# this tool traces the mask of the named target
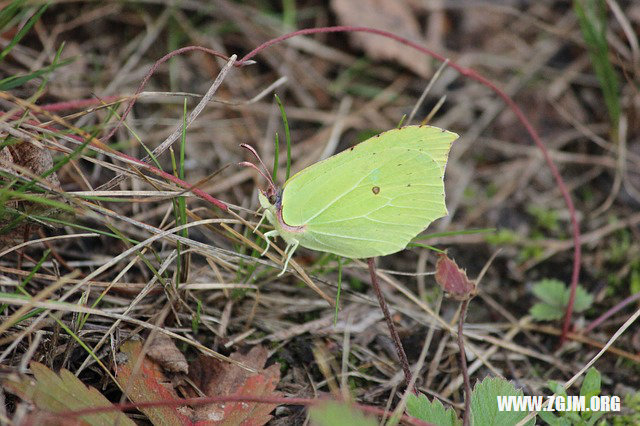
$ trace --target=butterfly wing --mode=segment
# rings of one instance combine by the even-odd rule
[[[390,254],[405,248],[409,241],[436,219],[447,214],[444,198],[443,176],[451,143],[457,138],[457,134],[430,126],[410,126],[400,129],[390,130],[305,169],[288,180],[285,184],[282,197],[282,212],[284,223],[293,226],[306,225],[305,231],[295,236],[302,246],[351,258],[361,258]]]

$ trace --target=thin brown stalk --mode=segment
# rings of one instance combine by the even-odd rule
[[[467,365],[466,355],[463,338],[463,328],[469,302],[469,298],[461,303],[461,310],[458,323],[457,343],[458,343],[460,355],[461,369],[464,382],[465,400],[465,408],[463,416],[463,426],[468,426],[470,421],[471,386]]]
[[[397,331],[394,325],[387,305],[378,282],[376,272],[374,258],[368,258],[368,264],[371,278],[371,282],[377,297],[381,309],[385,318],[391,336],[395,346],[396,352],[404,373],[406,384],[411,383],[411,377],[412,377],[409,364],[408,359],[404,350]],[[411,390],[417,395],[417,390],[415,387]]]

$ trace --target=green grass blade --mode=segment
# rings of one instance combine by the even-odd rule
[[[4,49],[0,53],[0,61],[2,61],[20,41],[31,29],[40,18],[41,16],[46,10],[48,8],[48,4],[45,4],[36,12],[18,32]]]
[[[613,128],[617,129],[621,111],[619,87],[619,83],[617,75],[609,58],[609,51],[606,36],[606,5],[604,0],[573,0],[574,10],[578,20],[584,40],[587,45],[593,67],[602,90],[605,102]]]

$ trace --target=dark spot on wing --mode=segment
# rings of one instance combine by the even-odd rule
[[[375,195],[379,194],[380,190],[380,187],[376,186],[374,186],[373,188],[372,186],[372,191]]]
[[[410,187],[411,185],[412,184],[407,184],[407,187]]]

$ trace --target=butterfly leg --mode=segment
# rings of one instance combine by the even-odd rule
[[[297,248],[299,244],[298,240],[292,239],[291,242],[287,246],[284,253],[286,257],[285,263],[282,270],[278,275],[278,276],[282,276],[286,271],[289,262],[293,254]]]
[[[264,256],[267,252],[271,244],[269,237],[274,237],[278,235],[278,233],[276,230],[272,230],[263,234],[265,240],[267,244],[266,248],[264,250],[261,254],[261,256]]]
[[[266,217],[267,211],[268,210],[265,210],[261,217],[261,218],[257,225],[254,227],[253,232],[254,233],[255,233],[263,222]]]

